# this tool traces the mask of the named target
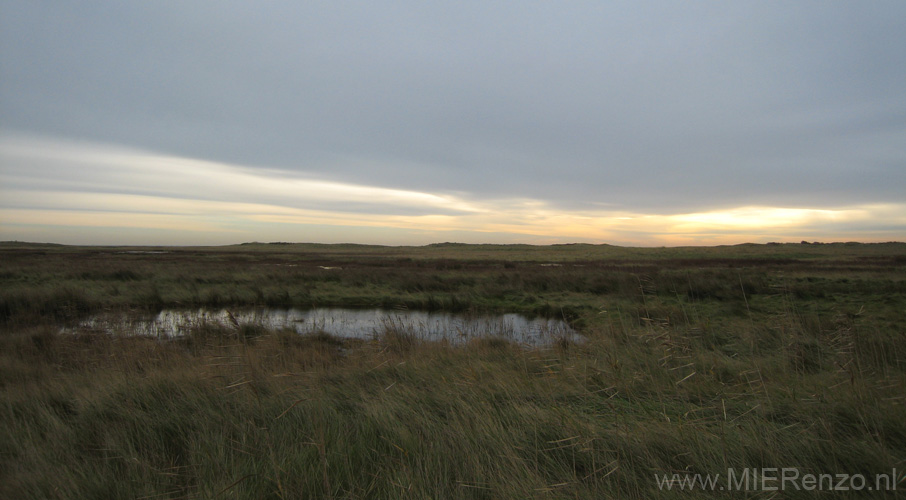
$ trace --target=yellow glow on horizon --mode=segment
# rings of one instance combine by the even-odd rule
[[[70,203],[93,201],[92,209],[77,208],[60,199],[57,207],[42,209],[0,209],[0,218],[4,226],[51,226],[144,228],[182,231],[234,233],[241,241],[257,239],[253,235],[255,225],[268,224],[281,227],[306,226],[324,226],[391,228],[436,233],[457,231],[490,234],[512,234],[566,241],[619,242],[623,244],[695,245],[731,244],[746,241],[799,240],[802,232],[816,222],[859,224],[870,222],[874,213],[895,211],[906,214],[905,206],[860,207],[829,210],[742,207],[734,210],[674,215],[638,214],[634,216],[561,212],[550,210],[529,211],[513,210],[500,201],[496,202],[501,209],[462,214],[390,215],[303,209],[273,205],[201,200],[186,200],[127,195],[80,193],[70,199]]]
[[[759,229],[798,226],[819,220],[834,221],[852,220],[865,215],[863,210],[843,209],[832,210],[824,209],[792,208],[762,207],[741,207],[729,210],[687,214],[671,216],[669,220],[674,221],[676,230],[700,230],[704,228],[710,228]]]
[[[624,210],[566,210],[541,200],[521,198],[475,200],[447,193],[434,193],[312,179],[288,173],[104,147],[64,144],[11,143],[0,140],[0,157],[26,162],[52,162],[64,174],[61,180],[20,167],[0,174],[0,239],[10,239],[9,234],[38,234],[41,227],[120,228],[226,234],[237,242],[268,238],[287,240],[306,227],[369,228],[444,239],[443,233],[472,234],[475,241],[509,235],[529,241],[581,241],[638,245],[705,245],[809,239],[903,239],[906,232],[906,203],[813,208],[804,207],[744,206],[689,213],[636,213]],[[872,232],[859,228],[877,225],[878,220],[891,229]],[[93,177],[85,179],[80,172],[92,172]],[[9,189],[13,182],[26,188]],[[351,228],[349,242],[357,239]]]

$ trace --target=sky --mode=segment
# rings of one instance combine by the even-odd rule
[[[417,245],[440,242],[549,244],[579,242],[640,246],[712,245],[767,241],[906,241],[906,1],[886,1],[502,1],[175,1],[131,2],[0,0],[0,239],[74,244],[207,245],[268,241]]]

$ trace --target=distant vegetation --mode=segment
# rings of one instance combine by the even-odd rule
[[[0,498],[527,498],[770,498],[770,491],[667,492],[659,489],[654,474],[693,473],[726,475],[727,469],[797,467],[802,473],[862,474],[872,482],[876,474],[906,469],[906,244],[785,244],[674,248],[627,248],[604,245],[468,245],[447,243],[420,247],[260,243],[221,247],[87,247],[2,243],[0,253]],[[584,343],[561,342],[547,349],[526,349],[504,339],[481,339],[460,347],[424,342],[388,325],[372,341],[350,340],[312,331],[306,336],[253,324],[199,325],[172,341],[100,333],[86,328],[62,334],[59,328],[99,311],[153,312],[165,307],[228,308],[248,306],[295,307],[333,306],[520,313],[564,318],[588,338]],[[812,498],[815,492],[785,491],[776,497]],[[823,493],[834,498],[863,497],[858,491]]]

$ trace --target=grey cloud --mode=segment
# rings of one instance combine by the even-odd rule
[[[437,5],[420,2],[266,2],[153,2],[61,4],[2,1],[0,113],[8,130],[127,145],[187,157],[304,172],[309,176],[402,189],[460,193],[471,199],[517,197],[544,199],[563,208],[581,208],[599,203],[642,211],[675,212],[736,204],[822,205],[900,200],[906,179],[906,121],[906,4],[895,1],[867,3],[772,2],[681,5],[667,2],[586,2],[557,5],[540,1],[497,6],[484,2]]]

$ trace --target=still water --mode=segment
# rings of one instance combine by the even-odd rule
[[[370,339],[380,335],[388,327],[406,332],[425,340],[446,340],[454,344],[480,337],[495,337],[533,346],[541,346],[563,338],[579,343],[584,338],[562,320],[543,318],[528,318],[518,314],[484,315],[413,311],[391,311],[379,309],[350,309],[340,308],[288,309],[254,309],[197,309],[191,310],[167,309],[152,315],[103,314],[91,317],[79,323],[78,328],[114,333],[169,338],[184,335],[194,328],[207,325],[230,328],[236,325],[253,324],[269,329],[291,329],[300,334],[321,331],[340,337]]]

